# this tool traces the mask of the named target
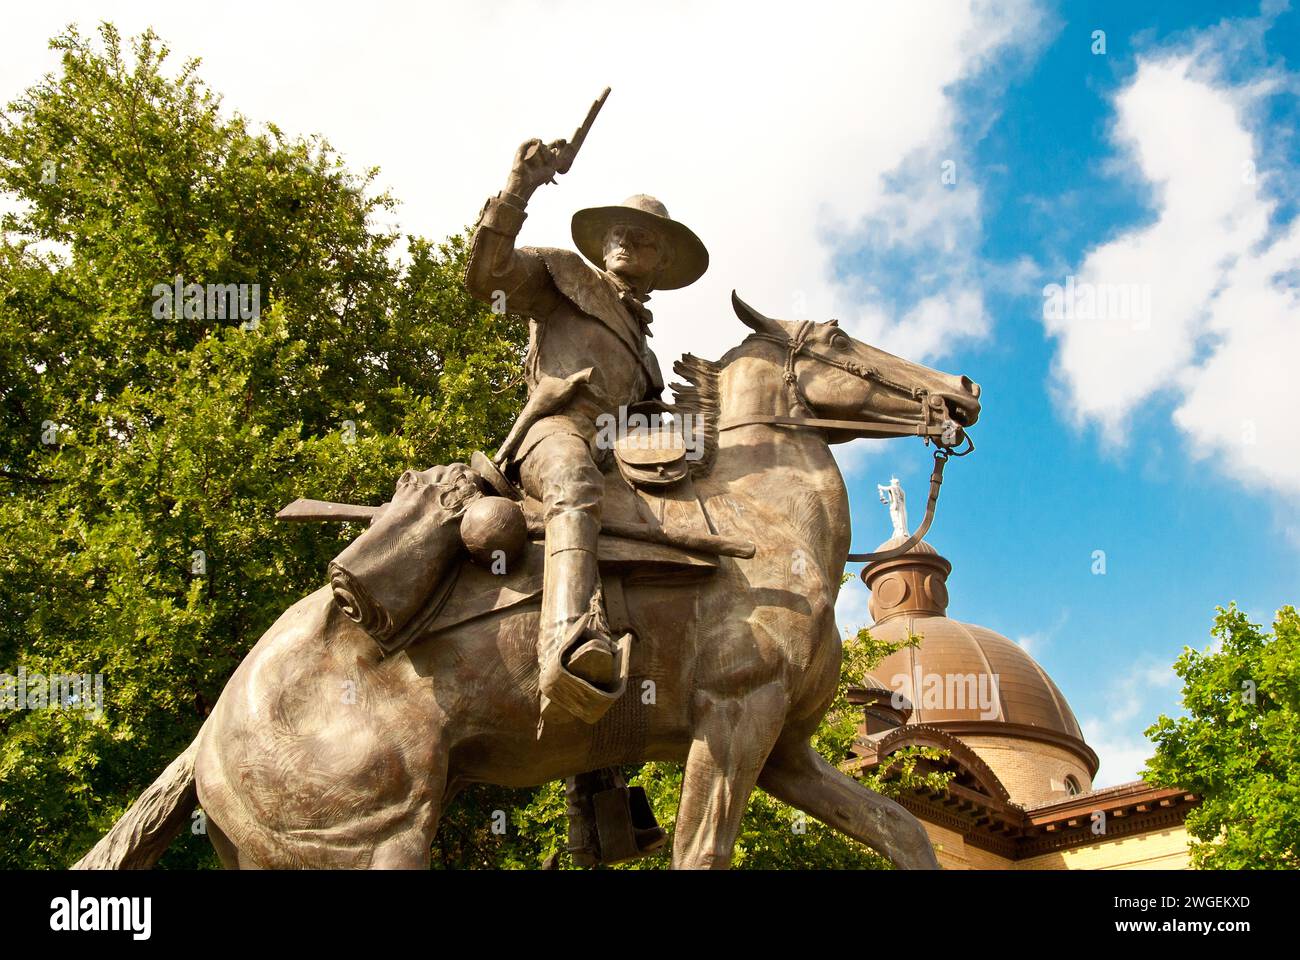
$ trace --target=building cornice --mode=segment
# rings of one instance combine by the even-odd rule
[[[925,722],[927,726],[941,729],[957,737],[970,736],[996,737],[1000,736],[1037,741],[1062,748],[1074,754],[1088,770],[1090,778],[1095,776],[1100,764],[1096,753],[1083,741],[1058,731],[1036,726],[998,721],[970,720],[934,720]]]
[[[916,789],[895,799],[919,819],[960,834],[965,844],[1014,861],[1062,850],[1179,826],[1200,798],[1179,788],[1161,787],[1138,781],[1086,793],[1026,809],[1010,801],[1006,790],[991,769],[966,745],[957,739],[951,724],[906,725],[886,735],[854,744],[858,757],[841,766],[850,776],[888,764],[889,755],[907,746],[932,746],[946,751],[948,758],[933,767],[950,770],[958,776],[943,790]],[[955,782],[958,777],[974,782],[974,787]]]

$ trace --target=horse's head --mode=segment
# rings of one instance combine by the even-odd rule
[[[859,341],[840,329],[837,322],[790,322],[768,318],[747,305],[733,291],[732,302],[738,317],[762,340],[774,342],[786,351],[785,380],[793,389],[797,406],[805,406],[805,416],[873,424],[922,427],[949,419],[962,429],[978,421],[980,387],[967,377],[944,373],[895,356]],[[899,436],[911,431],[886,428],[880,432],[827,430],[831,442],[843,441],[856,436]]]

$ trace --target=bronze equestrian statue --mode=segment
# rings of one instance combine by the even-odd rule
[[[476,509],[517,522],[520,545],[507,566],[488,568],[462,528],[473,559],[462,556],[395,645],[367,632],[337,590],[325,585],[284,612],[241,663],[196,738],[77,866],[84,868],[150,867],[201,804],[215,850],[228,868],[426,868],[440,815],[460,790],[476,781],[522,788],[652,759],[685,765],[672,857],[674,868],[727,868],[749,795],[756,786],[882,853],[901,868],[938,868],[927,834],[909,812],[838,771],[809,745],[840,680],[841,645],[833,613],[850,542],[849,498],[829,445],[856,437],[920,436],[946,451],[979,416],[979,386],[861,344],[832,322],[769,319],[733,296],[733,309],[751,333],[715,363],[686,355],[676,366],[674,421],[701,423],[701,457],[686,464],[677,448],[601,443],[596,422],[619,408],[660,409],[661,376],[646,343],[649,291],[691,284],[708,266],[704,245],[648,196],[574,216],[574,242],[595,268],[568,251],[514,247],[527,201],[537,186],[567,169],[591,118],[571,143],[530,141],[519,148],[505,190],[487,203],[476,231],[466,281],[472,293],[530,317],[529,402],[498,457],[403,476],[452,527]],[[395,499],[383,508],[355,508],[376,522]]]
[[[662,203],[640,194],[617,206],[581,210],[573,218],[573,237],[581,253],[604,269],[593,268],[574,252],[560,249],[516,249],[514,241],[525,218],[525,206],[537,187],[552,180],[565,159],[568,143],[529,140],[518,149],[504,190],[487,201],[475,231],[464,282],[471,295],[530,318],[530,343],[524,372],[532,395],[542,376],[564,379],[589,368],[592,374],[561,407],[529,410],[530,421],[506,467],[516,469],[524,491],[542,504],[545,532],[546,573],[542,596],[539,660],[544,719],[552,701],[586,722],[596,722],[610,705],[606,697],[587,702],[588,685],[605,689],[615,680],[615,648],[592,607],[598,586],[597,549],[604,479],[595,462],[598,417],[660,399],[665,382],[646,340],[653,315],[644,305],[652,290],[683,288],[698,279],[708,267],[708,252],[693,231],[669,218]],[[583,643],[560,660],[579,635]]]

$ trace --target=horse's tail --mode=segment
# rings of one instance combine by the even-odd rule
[[[199,741],[197,737],[136,800],[118,821],[72,869],[95,870],[118,870],[149,869],[157,862],[171,842],[182,830],[198,802],[194,770]]]

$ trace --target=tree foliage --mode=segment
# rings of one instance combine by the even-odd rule
[[[0,484],[0,672],[103,674],[106,705],[101,717],[82,710],[0,711],[0,866],[61,866],[83,853],[194,735],[234,667],[285,607],[321,583],[326,563],[357,530],[278,525],[275,510],[299,495],[363,503],[385,501],[403,469],[459,460],[503,435],[522,398],[523,323],[469,300],[460,282],[466,243],[408,238],[403,257],[396,256],[397,237],[373,224],[396,201],[371,189],[376,170],[354,176],[327,143],[226,116],[191,62],[169,77],[166,48],[149,32],[127,44],[106,24],[93,39],[70,30],[53,41],[63,65],[10,104],[0,127],[0,186],[7,200],[0,251]],[[157,285],[257,284],[261,310],[255,324],[179,310],[159,320]],[[174,845],[163,864],[214,863],[202,837]]]
[[[1153,783],[1185,789],[1201,797],[1201,803],[1187,815],[1186,827],[1193,840],[1191,851],[1194,866],[1207,869],[1300,868],[1300,718],[1300,615],[1289,605],[1278,612],[1270,635],[1233,606],[1219,609],[1212,632],[1218,644],[1203,652],[1187,647],[1173,668],[1184,683],[1182,702],[1187,715],[1174,719],[1162,715],[1145,733],[1157,746],[1143,776]]]

